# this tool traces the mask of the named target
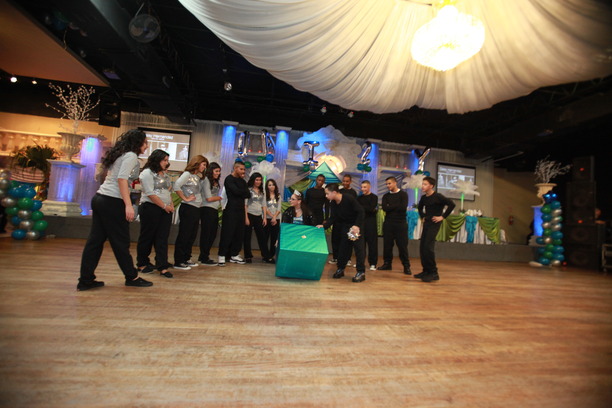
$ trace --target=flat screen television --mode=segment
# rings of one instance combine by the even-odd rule
[[[138,128],[146,133],[148,144],[148,149],[138,158],[147,159],[153,150],[160,149],[166,151],[169,155],[170,171],[183,171],[185,168],[189,159],[189,155],[191,132],[165,130],[146,128]]]
[[[459,180],[471,181],[472,183],[476,184],[475,176],[476,174],[476,167],[455,164],[444,163],[439,162],[437,165],[437,186],[436,191],[449,198],[460,199],[461,197],[461,193],[453,191],[456,188],[454,183]],[[475,200],[475,194],[466,194],[463,200],[471,201]]]

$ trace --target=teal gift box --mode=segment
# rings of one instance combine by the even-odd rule
[[[280,235],[276,263],[276,277],[320,280],[328,255],[328,249],[324,229],[311,226],[283,223],[281,223]]]

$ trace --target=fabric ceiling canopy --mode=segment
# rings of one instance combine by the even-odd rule
[[[612,74],[612,10],[608,2],[592,0],[460,0],[455,4],[459,11],[479,18],[485,24],[486,36],[484,46],[477,55],[448,72],[438,72],[417,64],[410,55],[412,37],[416,30],[435,16],[435,9],[424,0],[179,0],[182,4],[223,41],[253,64],[299,90],[311,93],[324,100],[351,110],[367,110],[376,113],[400,112],[415,105],[426,109],[445,109],[450,113],[463,113],[487,108],[499,102],[525,95],[540,87],[587,80]]]

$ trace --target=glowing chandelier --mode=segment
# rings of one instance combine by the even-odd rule
[[[461,63],[467,60],[479,52],[485,41],[485,31],[483,23],[475,17],[460,12],[453,6],[451,1],[445,0],[436,17],[418,29],[414,35],[411,50],[413,59],[420,64],[438,71],[446,71],[452,69]]]

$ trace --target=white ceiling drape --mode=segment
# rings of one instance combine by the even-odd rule
[[[253,64],[299,90],[309,92],[328,102],[353,110],[367,110],[376,113],[399,112],[414,106],[431,109],[445,109],[450,113],[463,113],[487,108],[498,102],[525,95],[540,87],[604,77],[612,73],[612,12],[609,2],[594,0],[460,0],[455,4],[459,11],[478,17],[485,24],[486,38],[482,50],[473,58],[446,72],[438,72],[422,66],[413,61],[410,54],[412,36],[418,28],[434,17],[434,9],[424,0],[179,0],[182,4],[223,41]]]

